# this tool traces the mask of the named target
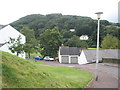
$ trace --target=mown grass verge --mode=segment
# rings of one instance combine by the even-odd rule
[[[5,52],[2,52],[2,88],[82,88],[87,85],[90,80],[91,80],[93,76],[89,73],[84,71],[71,68],[67,67],[62,67],[48,66],[40,62],[36,62],[23,59]]]

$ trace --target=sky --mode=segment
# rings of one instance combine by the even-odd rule
[[[94,19],[98,18],[97,17],[95,13],[101,11],[99,12],[103,12],[102,16],[101,17],[102,20],[107,20],[111,22],[118,22],[118,3],[120,0],[1,0],[0,3],[0,23],[1,25],[5,25],[13,22],[21,18],[22,17],[32,14],[41,14],[43,15],[55,13],[60,13],[64,15],[70,15],[85,16],[90,17]]]

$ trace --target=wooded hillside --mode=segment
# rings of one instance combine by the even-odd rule
[[[88,17],[79,16],[71,15],[53,14],[44,15],[36,14],[31,14],[33,15],[28,15],[24,17],[20,18],[20,19],[10,24],[16,29],[24,34],[28,30],[28,35],[24,35],[27,36],[28,36],[30,40],[30,37],[33,39],[40,41],[42,35],[47,29],[56,29],[57,31],[57,35],[59,31],[59,37],[62,37],[60,42],[59,45],[62,44],[69,46],[75,46],[85,48],[95,48],[96,46],[97,22],[97,20],[93,20],[92,18]],[[100,25],[100,46],[102,42],[104,37],[108,34],[112,35],[113,37],[117,37],[118,39],[118,29],[120,29],[118,26],[120,24],[116,23],[112,23],[106,20],[101,20]],[[83,41],[79,40],[79,37],[82,35],[88,35],[89,39],[87,41]],[[29,37],[29,30],[31,31],[32,29],[33,34],[30,36]],[[49,36],[47,32],[46,31],[45,37],[47,37],[46,41],[47,40],[50,39],[46,36],[48,35]],[[70,29],[75,29],[75,32],[71,32]],[[31,42],[29,41],[28,41],[26,42]],[[42,45],[40,46],[45,46],[43,45]],[[27,29],[25,29],[26,27]],[[56,30],[52,30],[54,31]],[[76,38],[76,42],[75,40]],[[33,37],[34,35],[34,38]]]

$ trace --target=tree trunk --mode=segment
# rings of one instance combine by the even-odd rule
[[[17,53],[17,57],[19,54],[20,53]]]
[[[30,52],[28,52],[28,56],[30,59]]]

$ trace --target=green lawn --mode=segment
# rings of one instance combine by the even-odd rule
[[[84,71],[71,68],[66,67],[62,67],[48,66],[40,62],[29,61],[10,54],[8,53],[2,52],[2,87],[5,88],[82,88],[88,84],[88,82],[94,77],[89,73]]]
[[[90,49],[98,49],[96,48],[87,48]]]

